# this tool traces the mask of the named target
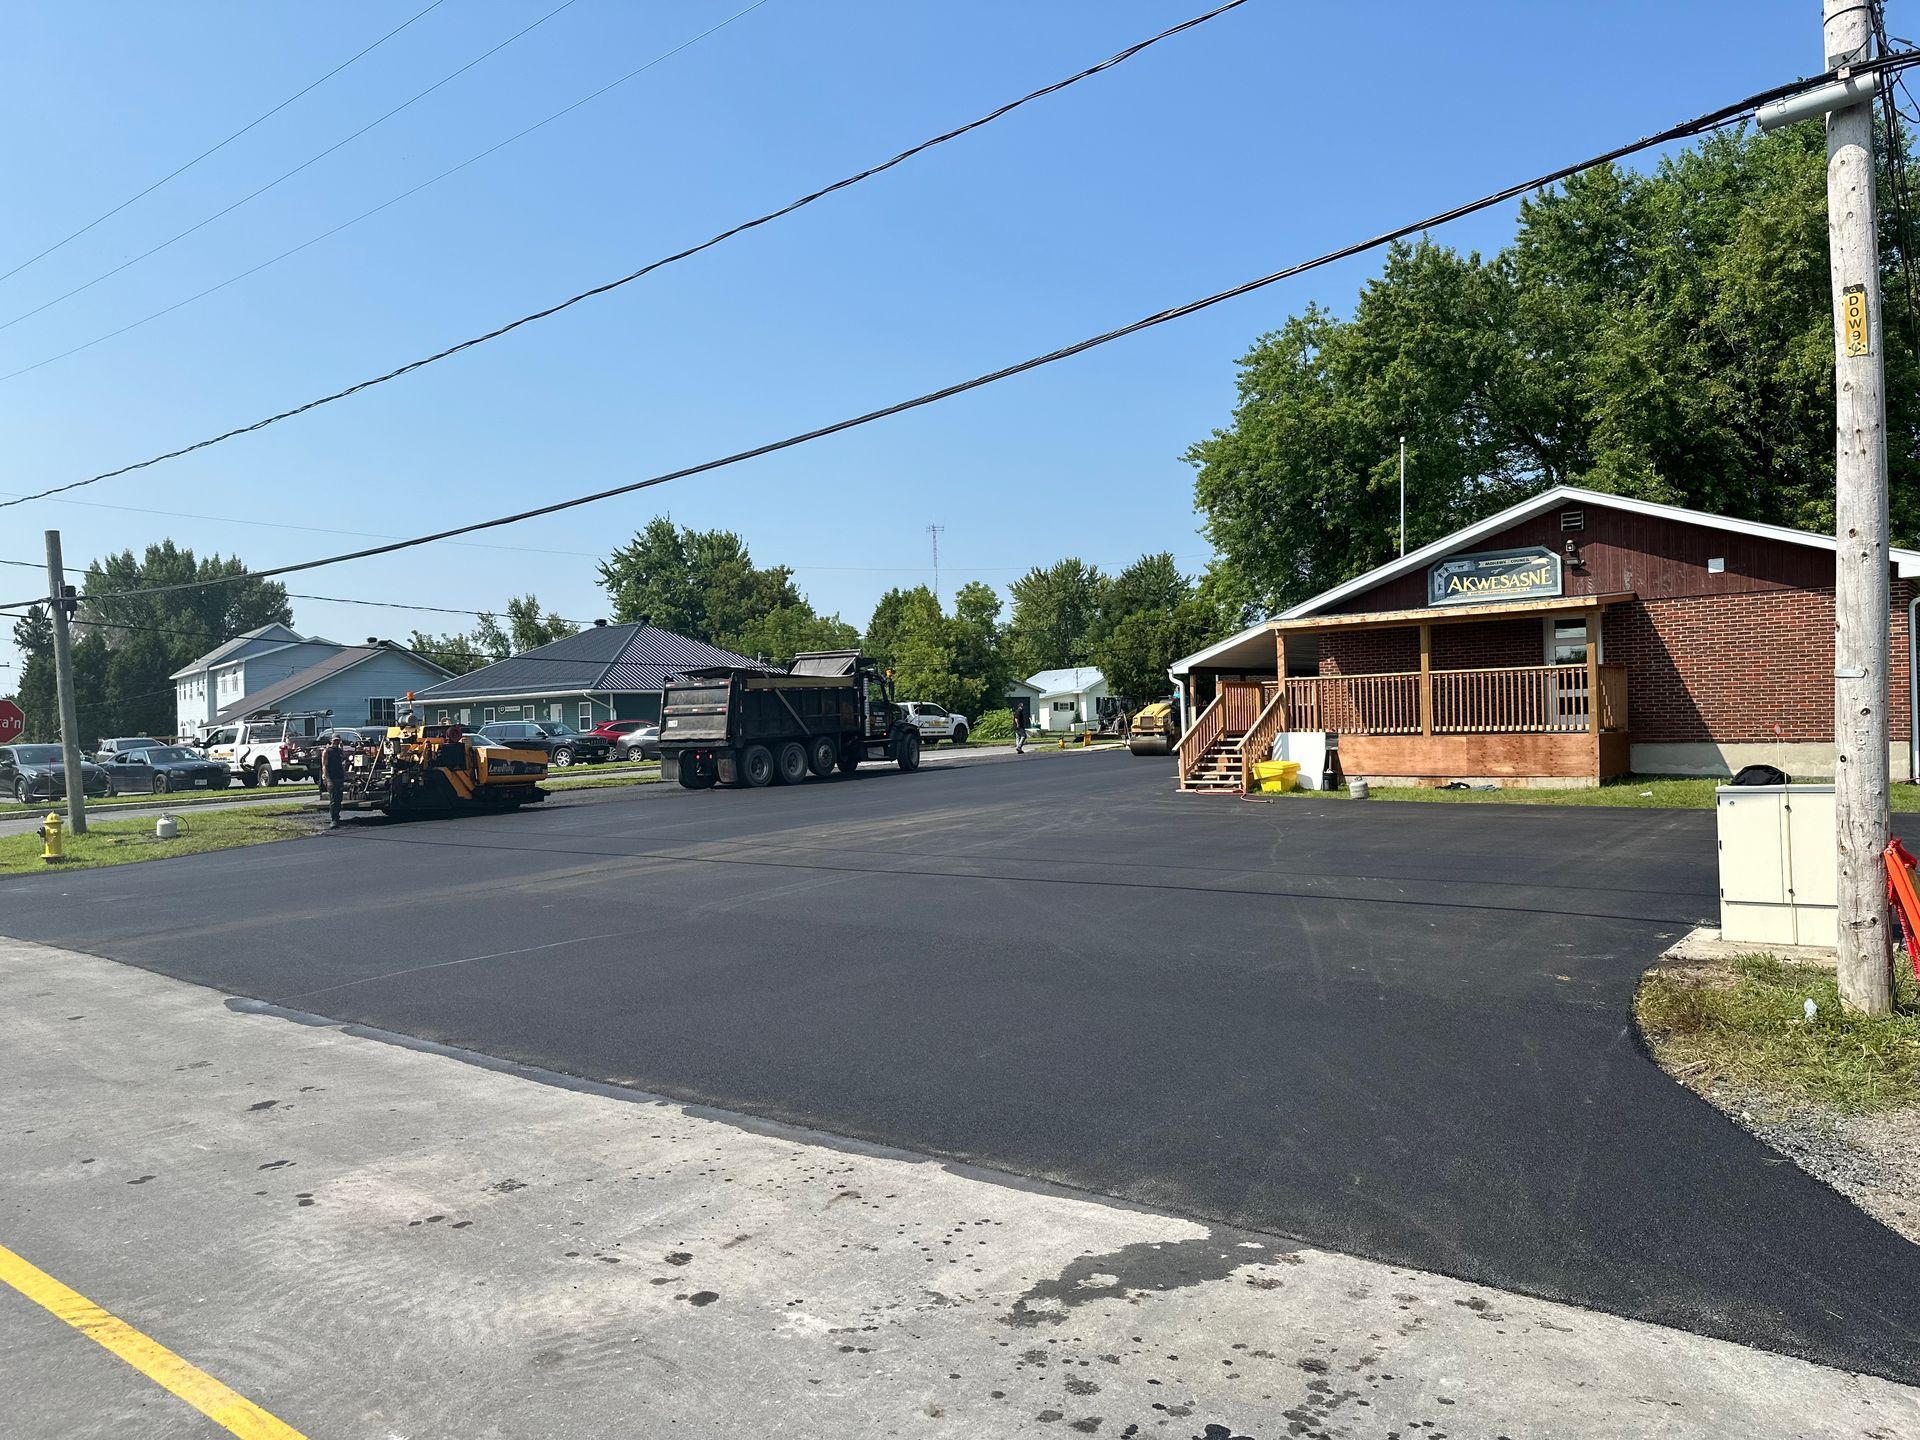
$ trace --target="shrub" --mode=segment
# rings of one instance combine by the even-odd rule
[[[1002,741],[1012,739],[1014,734],[1013,716],[1011,711],[1005,708],[984,713],[971,726],[969,738],[974,741]]]

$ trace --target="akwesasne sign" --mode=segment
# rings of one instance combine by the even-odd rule
[[[1428,603],[1431,607],[1561,596],[1562,592],[1562,557],[1547,547],[1526,548],[1452,556],[1429,567]]]

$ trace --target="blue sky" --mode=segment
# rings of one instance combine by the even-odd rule
[[[164,537],[268,566],[351,547],[335,530],[408,534],[662,471],[930,389],[1307,257],[1820,67],[1816,7],[1777,0],[1332,5],[1259,0],[854,190],[540,325],[313,416],[54,501],[0,510],[0,558],[37,559],[43,528],[61,528],[69,564]],[[982,0],[966,5],[768,0],[749,14],[559,122],[303,254],[120,338],[0,384],[0,492],[19,493],[145,457],[380,371],[635,267],[1060,77],[1204,8],[1203,0]],[[930,580],[926,525],[942,524],[942,592],[975,578],[1003,587],[1026,568],[1072,554],[1109,568],[1164,548],[1196,572],[1206,560],[1181,451],[1229,418],[1236,356],[1309,300],[1345,310],[1376,259],[1337,266],[989,390],[776,457],[491,534],[487,547],[441,545],[299,576],[294,591],[480,608],[531,589],[555,612],[585,620],[607,612],[592,562],[656,515],[745,535],[759,563],[789,563],[815,605],[862,625],[882,590]],[[426,0],[328,6],[115,3],[10,7],[5,38],[2,271],[151,182],[413,14]],[[579,1],[399,116],[170,249],[0,332],[0,374],[26,366],[220,281],[433,175],[735,13],[749,0]],[[0,321],[9,320],[212,213],[489,48],[559,2],[453,0],[192,171],[0,285]],[[464,627],[462,620],[297,600],[296,624],[340,639]],[[1512,229],[1509,209],[1440,232],[1460,248],[1498,249]],[[3,570],[10,599],[33,591],[32,572]]]

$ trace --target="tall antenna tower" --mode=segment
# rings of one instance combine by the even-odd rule
[[[933,593],[937,603],[940,599],[939,554],[939,538],[945,527],[943,525],[929,524],[925,528],[931,539],[933,575]]]

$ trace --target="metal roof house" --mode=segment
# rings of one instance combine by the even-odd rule
[[[618,719],[658,720],[665,679],[686,670],[716,666],[770,669],[754,659],[642,623],[597,626],[415,692],[415,703],[429,721],[477,725],[496,720],[561,720],[584,731],[603,721]]]
[[[1086,666],[1046,670],[1030,675],[1025,683],[1037,693],[1031,703],[1032,724],[1039,730],[1071,730],[1075,725],[1098,722],[1098,701],[1111,693],[1105,678],[1098,668]]]

